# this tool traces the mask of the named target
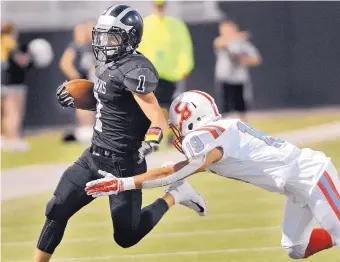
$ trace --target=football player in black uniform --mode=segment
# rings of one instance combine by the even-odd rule
[[[92,142],[92,146],[84,152],[76,162],[65,171],[59,182],[52,198],[46,206],[46,220],[39,238],[34,258],[34,262],[44,262],[49,261],[55,249],[61,241],[69,218],[79,210],[94,199],[84,191],[86,183],[102,177],[98,170],[113,174],[118,177],[129,177],[146,172],[146,164],[144,157],[157,149],[162,138],[162,134],[166,127],[166,120],[153,93],[158,85],[158,74],[149,60],[135,51],[142,38],[143,28],[143,21],[139,13],[127,5],[117,5],[109,8],[101,14],[96,25],[93,29],[92,44],[97,63],[96,68],[96,75],[98,79],[94,87],[94,95],[97,100],[96,111],[96,120]],[[170,186],[163,197],[158,199],[152,204],[141,209],[142,199],[141,190],[129,191],[109,197],[110,207],[114,231],[114,239],[117,244],[125,248],[133,246],[149,233],[171,206],[177,203],[187,206],[187,202],[192,200],[204,206],[204,201],[191,187],[185,180]],[[74,107],[74,100],[65,90],[62,84],[57,91],[58,100],[64,106]],[[195,210],[201,212],[202,208]]]

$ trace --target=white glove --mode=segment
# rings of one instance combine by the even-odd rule
[[[133,177],[122,178],[118,178],[113,175],[112,174],[102,170],[99,170],[98,173],[103,176],[104,176],[104,178],[91,181],[86,184],[86,186],[85,190],[88,196],[89,195],[90,195],[94,198],[116,194],[123,191],[136,189],[134,179]]]
[[[120,191],[121,182],[120,184],[120,178],[118,178],[113,175],[112,174],[102,170],[99,170],[98,173],[103,176],[104,176],[104,178],[91,181],[86,184],[86,186],[85,190],[88,196],[89,195],[90,195],[94,198],[111,195],[114,194],[118,194]]]

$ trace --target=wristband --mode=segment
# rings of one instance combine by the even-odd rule
[[[132,190],[136,189],[135,182],[134,183],[134,179],[133,177],[129,177],[127,178],[120,178],[119,181],[120,179],[119,191],[121,192],[125,191]]]
[[[150,127],[147,132],[145,136],[145,142],[149,142],[153,141],[159,143],[160,143],[163,137],[162,129],[158,127]]]

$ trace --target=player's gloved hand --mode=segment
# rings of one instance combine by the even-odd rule
[[[116,177],[110,173],[107,172],[99,169],[98,173],[104,177],[104,178],[91,181],[86,184],[86,186],[85,190],[88,196],[89,195],[90,195],[94,198],[111,195],[113,194],[117,194],[120,192],[121,186],[120,179]]]
[[[74,99],[65,89],[64,83],[60,85],[57,89],[56,93],[58,101],[63,107],[75,107]]]
[[[104,176],[104,178],[91,181],[86,184],[86,186],[85,190],[88,196],[89,195],[90,195],[94,198],[116,194],[123,191],[136,189],[135,183],[133,177],[119,178],[116,177],[110,173],[107,172],[99,169],[98,173],[103,176]]]
[[[159,149],[160,143],[163,137],[162,129],[158,127],[151,127],[147,132],[145,138],[143,146],[139,149],[139,157],[138,164],[140,164],[145,158],[145,157],[153,152],[157,151]]]

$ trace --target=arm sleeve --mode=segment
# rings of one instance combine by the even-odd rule
[[[156,88],[158,84],[158,77],[157,73],[152,70],[152,69],[144,67],[140,68],[135,68],[125,74],[124,77],[123,83],[126,88],[131,91],[140,94],[147,94],[153,92]]]
[[[217,147],[216,141],[213,135],[208,131],[200,131],[191,133],[187,136],[185,138],[182,144],[182,148],[186,156],[189,159],[190,163],[178,171],[164,178],[148,181],[143,182],[142,187],[145,188],[149,188],[160,187],[168,185],[179,180],[183,179],[196,172],[200,168],[202,167],[205,162],[207,154],[213,149]]]
[[[191,160],[188,165],[185,166],[178,171],[164,178],[156,179],[157,180],[146,181],[142,183],[142,187],[143,189],[159,187],[165,186],[185,178],[197,171],[204,163],[205,159],[206,158],[202,156]]]

